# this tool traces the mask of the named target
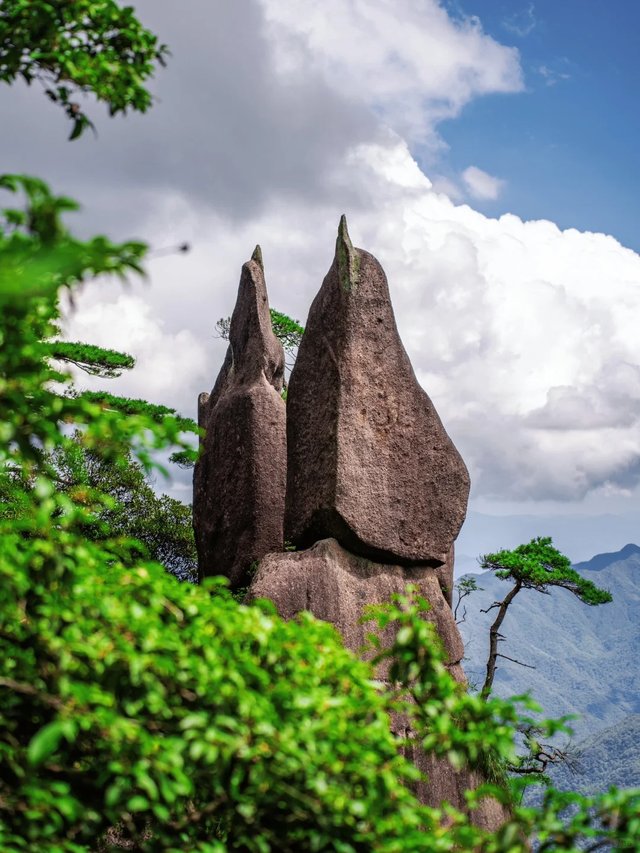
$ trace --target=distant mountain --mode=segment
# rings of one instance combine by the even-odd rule
[[[589,571],[600,571],[611,565],[612,563],[627,559],[627,557],[640,553],[640,547],[634,544],[628,544],[617,552],[599,554],[587,561],[574,564],[573,568],[580,572]]]
[[[513,601],[501,630],[507,639],[501,646],[502,653],[537,668],[528,669],[500,659],[493,689],[498,695],[507,696],[529,692],[542,705],[546,716],[581,715],[573,724],[576,739],[584,739],[603,729],[619,724],[630,715],[640,715],[640,546],[629,545],[618,552],[599,556],[578,567],[582,575],[613,594],[613,603],[588,607],[566,590],[554,589],[549,596],[525,589]],[[487,572],[474,576],[482,590],[465,599],[467,619],[459,626],[466,644],[465,670],[470,681],[480,686],[484,679],[488,642],[488,629],[496,612],[480,613],[494,601],[504,597],[511,585]]]

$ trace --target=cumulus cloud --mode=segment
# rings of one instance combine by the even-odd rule
[[[160,102],[149,116],[122,124],[99,124],[100,139],[73,146],[51,143],[52,125],[30,119],[28,94],[3,128],[0,151],[8,167],[57,176],[56,185],[67,192],[84,188],[91,205],[88,223],[129,237],[131,225],[158,247],[188,240],[195,248],[188,256],[160,258],[150,263],[152,287],[124,292],[88,287],[71,322],[69,336],[126,349],[139,358],[136,369],[111,386],[114,390],[167,403],[193,415],[197,393],[212,386],[226,346],[215,337],[215,320],[232,312],[241,266],[258,242],[262,244],[271,303],[302,321],[331,261],[339,215],[346,211],[354,243],[375,253],[387,271],[400,331],[418,375],[471,469],[474,495],[487,498],[581,500],[585,496],[632,489],[640,480],[639,380],[640,344],[635,321],[640,309],[640,257],[606,235],[561,231],[550,221],[524,222],[512,214],[490,219],[456,200],[439,179],[431,182],[410,153],[415,140],[437,142],[437,121],[456,115],[466,102],[487,92],[515,92],[522,84],[517,52],[490,39],[475,20],[453,21],[435,0],[329,1],[321,6],[302,0],[238,0],[214,10],[203,0],[172,8],[145,0],[138,7],[174,49],[174,63],[157,82]]]
[[[261,0],[273,40],[278,46],[275,56],[280,71],[289,81],[311,66],[317,69],[334,88],[348,95],[356,102],[366,102],[392,128],[411,140],[439,144],[435,129],[437,122],[458,115],[463,106],[477,96],[489,93],[521,91],[523,85],[518,50],[498,43],[484,32],[477,17],[453,20],[437,0],[379,0],[375,2],[349,2],[329,0],[319,4],[313,0]]]
[[[68,313],[65,325],[66,337],[124,351],[133,356],[137,362],[135,368],[124,373],[117,383],[117,390],[119,394],[163,404],[169,402],[183,412],[193,409],[192,388],[194,382],[207,382],[207,367],[203,343],[185,328],[173,333],[139,293],[120,292],[112,302],[85,302],[81,310]],[[90,389],[105,388],[105,381],[77,371],[76,379],[78,386]]]
[[[490,174],[475,166],[469,166],[463,171],[461,176],[464,184],[468,192],[472,198],[480,200],[496,200],[504,187],[505,181]]]

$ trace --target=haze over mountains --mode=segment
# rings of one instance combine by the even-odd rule
[[[537,514],[497,515],[470,510],[456,543],[456,577],[468,572],[478,573],[478,555],[506,548],[512,548],[537,536],[552,536],[555,545],[575,563],[588,560],[591,556],[600,552],[616,552],[622,543],[638,541],[640,527],[640,513],[596,514]]]
[[[581,773],[575,777],[565,768],[553,771],[554,782],[560,786],[589,791],[605,790],[611,783],[626,788],[640,784],[640,561],[640,547],[630,543],[617,552],[600,554],[574,566],[584,577],[611,591],[613,602],[595,607],[587,606],[566,590],[554,589],[547,595],[524,589],[514,600],[503,623],[502,632],[506,638],[500,649],[504,654],[535,667],[529,669],[499,658],[494,688],[497,695],[508,696],[529,692],[543,708],[544,716],[557,717],[569,714],[580,715],[571,723],[574,730],[573,744],[581,753]],[[488,630],[496,612],[482,613],[493,601],[503,599],[512,585],[487,572],[474,575],[481,590],[466,599],[466,619],[459,626],[466,645],[465,671],[471,683],[481,686],[484,680],[488,642]]]

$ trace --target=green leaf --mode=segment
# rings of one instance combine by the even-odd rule
[[[55,752],[61,740],[65,735],[65,725],[63,721],[56,720],[42,727],[33,737],[28,745],[27,754],[28,762],[33,766],[37,766],[41,764]]]
[[[140,795],[135,795],[128,800],[127,805],[127,809],[132,812],[138,812],[147,810],[149,807],[149,801],[144,797]]]

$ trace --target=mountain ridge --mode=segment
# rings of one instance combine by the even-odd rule
[[[640,553],[640,546],[630,543],[616,552],[607,552],[596,555],[589,560],[573,564],[573,568],[577,571],[601,571],[616,562],[623,560],[636,553]]]

